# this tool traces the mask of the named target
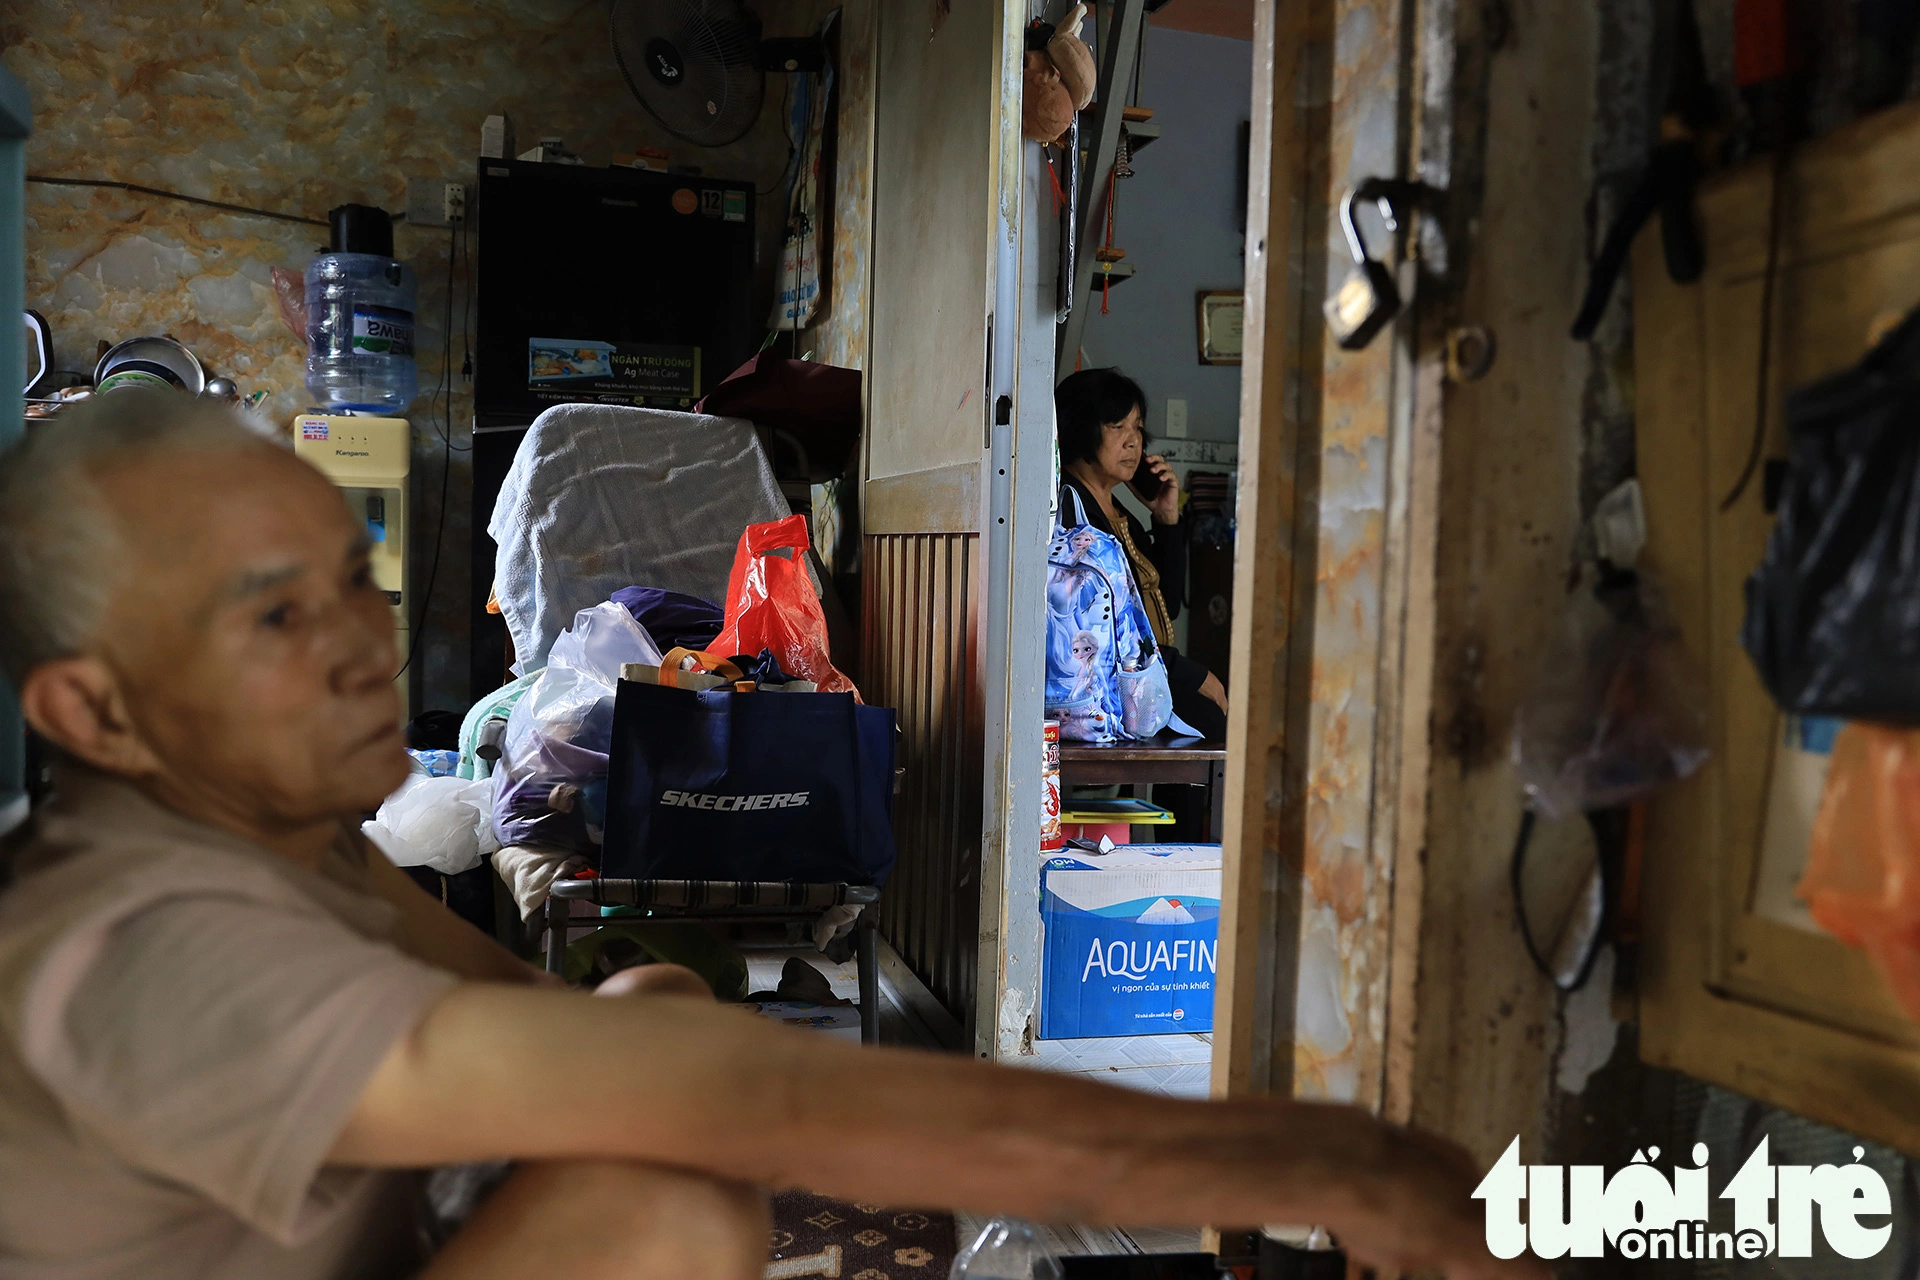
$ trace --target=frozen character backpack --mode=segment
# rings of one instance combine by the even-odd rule
[[[1172,721],[1172,705],[1166,670],[1130,573],[1125,553],[1117,539],[1089,524],[1078,491],[1066,485],[1061,492],[1060,519],[1049,548],[1046,705],[1046,718],[1059,721],[1061,740],[1103,742],[1152,736]]]

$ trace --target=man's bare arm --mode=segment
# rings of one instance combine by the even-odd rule
[[[471,980],[488,982],[533,983],[541,980],[540,972],[436,900],[376,849],[370,847],[367,868],[368,888],[397,907],[401,915],[400,948],[417,959]]]
[[[1436,1141],[1391,1129],[1350,1108],[1267,1100],[1221,1103],[1184,1102],[946,1055],[867,1048],[783,1029],[738,1010],[680,996],[603,1001],[568,992],[466,984],[443,999],[377,1071],[330,1157],[337,1164],[416,1166],[485,1158],[624,1158],[775,1186],[795,1185],[858,1201],[946,1206],[1057,1221],[1165,1223],[1305,1221],[1328,1223],[1363,1257],[1388,1265],[1442,1264],[1458,1277],[1544,1274],[1488,1257],[1465,1156]]]

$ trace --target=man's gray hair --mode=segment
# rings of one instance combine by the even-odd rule
[[[273,440],[229,407],[169,390],[127,389],[94,397],[54,418],[31,421],[24,439],[0,453],[0,669],[17,684],[36,666],[83,652],[96,637],[125,552],[125,533],[94,482],[101,474],[165,453],[259,448]]]

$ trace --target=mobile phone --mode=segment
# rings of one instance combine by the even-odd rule
[[[1129,486],[1142,501],[1150,504],[1157,499],[1166,487],[1165,479],[1148,468],[1147,462],[1143,459],[1132,478],[1128,482]]]

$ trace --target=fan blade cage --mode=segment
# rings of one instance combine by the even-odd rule
[[[701,146],[716,147],[738,140],[751,128],[763,106],[766,77],[759,66],[760,25],[757,18],[735,0],[614,0],[611,15],[611,36],[616,59],[630,89],[646,111],[674,136]],[[679,65],[672,84],[648,70],[648,49],[659,50],[660,41],[671,47]]]

